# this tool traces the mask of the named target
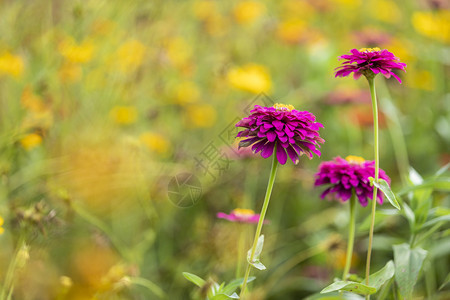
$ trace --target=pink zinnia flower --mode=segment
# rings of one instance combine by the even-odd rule
[[[324,185],[330,185],[321,195],[322,199],[329,194],[333,194],[338,199],[345,201],[349,200],[353,191],[363,207],[367,206],[368,200],[373,198],[373,188],[370,184],[369,177],[375,177],[375,172],[374,161],[365,161],[363,158],[355,156],[349,156],[345,159],[337,157],[332,161],[324,162],[319,165],[319,172],[315,175],[316,177],[315,186]],[[379,171],[379,178],[385,180],[390,184],[390,179],[381,168]],[[383,193],[377,193],[377,199],[379,204],[383,204]]]
[[[239,132],[237,137],[247,137],[239,143],[239,147],[248,147],[252,145],[252,149],[255,154],[261,152],[262,158],[269,158],[273,153],[276,146],[277,161],[283,165],[287,162],[287,154],[296,165],[299,161],[299,156],[306,154],[312,159],[314,153],[319,156],[321,155],[319,143],[323,143],[325,141],[319,136],[318,129],[324,126],[321,123],[315,122],[316,118],[313,114],[307,111],[296,111],[292,105],[276,104],[272,107],[263,107],[256,105],[249,116],[238,122],[235,126],[246,128]]]
[[[339,67],[334,70],[337,70],[334,77],[345,77],[354,72],[354,78],[357,79],[362,75],[363,75],[369,78],[374,76],[380,73],[387,78],[394,77],[401,83],[400,78],[391,71],[394,69],[405,71],[406,64],[399,61],[399,58],[395,57],[392,53],[387,50],[381,50],[378,48],[363,48],[359,50],[353,48],[350,55],[343,55],[338,58],[347,60]]]
[[[258,223],[258,222],[260,218],[260,214],[255,214],[254,210],[248,209],[242,209],[238,208],[233,210],[230,214],[228,214],[221,212],[217,213],[217,217],[223,219],[225,219],[232,222],[249,223]]]

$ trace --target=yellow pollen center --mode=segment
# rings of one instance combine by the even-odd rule
[[[289,105],[277,103],[273,106],[276,110],[281,111],[291,111],[295,109],[293,105],[287,104]]]
[[[349,163],[354,163],[361,164],[365,162],[365,161],[362,157],[350,155],[345,158]]]
[[[363,48],[359,49],[359,52],[374,52],[381,51],[381,49],[377,47],[373,48]]]
[[[251,216],[255,214],[255,212],[254,211],[250,209],[245,209],[237,208],[233,210],[232,213],[236,215],[245,217],[246,216]]]

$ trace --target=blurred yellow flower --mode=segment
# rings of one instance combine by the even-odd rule
[[[237,67],[233,68],[228,72],[227,77],[228,81],[234,88],[250,92],[257,94],[262,92],[266,93],[270,92],[272,84],[271,79],[269,72],[266,67],[260,65],[252,64],[248,64],[241,67]]]
[[[233,12],[234,16],[238,23],[243,24],[248,24],[252,23],[262,16],[266,11],[266,6],[262,3],[258,1],[254,1],[248,0],[250,1],[243,1],[238,3],[234,8]]]
[[[296,44],[300,42],[305,36],[306,30],[306,23],[302,19],[297,18],[291,19],[281,22],[278,26],[277,31],[277,35],[280,40],[289,44]]]
[[[171,151],[171,145],[169,141],[162,135],[157,133],[151,132],[146,132],[142,134],[141,134],[139,138],[140,142],[152,151],[157,153],[163,156],[167,156]]]
[[[213,126],[216,120],[217,114],[216,110],[211,105],[207,104],[200,104],[196,105],[192,105],[187,108],[186,113],[186,122],[188,127],[201,128],[205,128]]]
[[[433,75],[431,72],[423,70],[423,71],[419,70],[415,70],[410,73],[409,73],[407,77],[408,85],[414,88],[430,91],[432,91],[435,87],[435,80]]]
[[[4,220],[0,215],[0,235],[3,234],[4,230],[5,229],[1,226],[4,224]]]
[[[132,124],[136,122],[138,117],[138,113],[137,109],[133,106],[115,106],[110,112],[110,116],[113,120],[114,122],[118,124],[125,125]]]
[[[73,38],[69,37],[59,43],[58,48],[61,55],[70,61],[74,63],[85,63],[89,62],[92,58],[95,50],[95,46],[91,40],[84,40],[81,44],[77,44]]]
[[[1,54],[0,55],[0,75],[5,74],[9,75],[16,78],[20,77],[22,75],[24,68],[24,62],[22,58],[20,56],[14,55],[8,52]]]
[[[134,39],[128,41],[121,45],[117,52],[117,57],[120,70],[124,72],[131,71],[135,70],[137,68],[141,65],[143,61],[145,56],[146,48],[140,41]]]
[[[345,6],[350,7],[356,7],[360,5],[361,4],[361,0],[334,0],[333,2],[337,3],[336,4]]]
[[[194,83],[190,81],[184,81],[175,86],[175,94],[176,92],[175,98],[177,103],[180,104],[187,104],[196,102],[199,99],[200,95],[200,91],[197,85]]]
[[[290,0],[286,0],[288,1],[283,1],[281,4],[282,10],[282,14],[288,18],[292,18],[294,17],[299,18],[306,21],[307,20],[311,19],[315,14],[316,13],[314,8],[311,4],[306,1]]]
[[[41,97],[33,93],[31,88],[29,86],[25,88],[23,93],[21,97],[21,106],[27,109],[27,113],[22,123],[22,128],[27,129],[37,127],[43,129],[47,129],[51,127],[53,123],[53,114],[50,108],[44,102]]]
[[[447,43],[450,42],[450,10],[440,10],[442,11],[431,12],[427,11],[419,12],[415,12],[412,16],[412,23],[416,31],[421,34],[430,38],[436,39],[436,40]]]
[[[166,51],[167,49],[167,54],[170,60],[174,65],[179,66],[185,64],[189,61],[191,57],[193,52],[191,44],[187,43],[186,40],[181,37],[176,37],[169,40],[167,46]]]
[[[58,73],[61,80],[61,81],[66,83],[79,81],[78,80],[81,78],[82,74],[82,68],[77,64],[69,62],[65,62],[60,68]]]
[[[42,138],[39,134],[35,133],[32,133],[28,134],[20,140],[20,143],[25,150],[29,151],[35,148],[41,144],[42,142]]]
[[[402,18],[402,13],[398,6],[395,2],[388,0],[373,0],[370,2],[369,11],[373,18],[388,23],[395,24],[400,22]]]

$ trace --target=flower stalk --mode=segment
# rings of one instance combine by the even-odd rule
[[[370,77],[368,76],[367,78],[369,85],[371,97],[373,112],[374,141],[374,149],[375,171],[375,182],[378,182],[379,176],[379,157],[378,134],[378,112],[376,94],[374,76]],[[369,240],[367,256],[366,263],[366,285],[369,285],[370,266],[373,238],[375,219],[377,192],[377,187],[373,185],[372,211],[371,209],[371,222],[369,234]],[[370,295],[367,295],[365,299],[370,300]]]
[[[250,259],[247,265],[243,283],[240,294],[240,299],[243,299],[246,289],[247,283],[250,273],[252,265],[251,266],[250,262],[254,261],[256,248],[258,241],[259,237],[260,237],[264,220],[268,207],[276,175],[278,164],[277,156],[273,154],[273,160],[269,179],[268,183],[265,197],[256,231],[252,248],[251,249]]]
[[[341,280],[346,281],[350,270],[351,264],[354,245],[355,231],[355,213],[356,197],[354,191],[350,199],[350,212],[349,229],[348,240],[346,258],[346,262],[343,274],[343,279]]]

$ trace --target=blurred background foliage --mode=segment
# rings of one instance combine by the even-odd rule
[[[248,105],[276,102],[292,104],[299,110],[310,110],[324,126],[322,156],[309,161],[305,156],[297,167],[288,163],[279,170],[268,214],[271,223],[264,228],[266,242],[263,259],[269,270],[255,274],[258,278],[251,286],[251,299],[301,299],[322,289],[343,271],[348,212],[339,203],[319,200],[320,191],[312,187],[318,164],[337,156],[358,155],[373,160],[370,98],[365,80],[335,79],[333,69],[339,65],[337,57],[354,48],[375,46],[388,49],[408,65],[401,86],[392,79],[376,78],[381,112],[380,165],[392,179],[394,192],[408,186],[411,166],[426,179],[449,161],[450,138],[448,81],[449,69],[450,14],[448,1],[338,0],[212,1],[0,0],[0,215],[4,232],[0,237],[0,279],[4,282],[14,251],[23,263],[14,274],[14,299],[189,299],[195,288],[182,277],[183,270],[224,282],[234,279],[239,236],[243,232],[249,249],[254,226],[229,223],[214,216],[220,211],[228,212],[237,207],[260,209],[271,163],[258,156],[237,155],[230,134],[233,124],[248,112]],[[374,249],[373,270],[379,270],[392,255],[391,245],[409,240],[408,222],[396,214],[378,218]],[[428,262],[432,280],[419,281],[417,299],[443,299],[449,295],[448,287],[437,292],[449,270],[449,230],[435,233],[446,239],[439,245],[441,254]],[[181,208],[168,199],[168,184],[172,177],[185,171],[197,177],[203,190],[196,204]],[[369,209],[357,208],[358,229],[353,271],[361,275],[364,269]],[[448,194],[436,191],[428,195],[433,206],[448,207]]]

